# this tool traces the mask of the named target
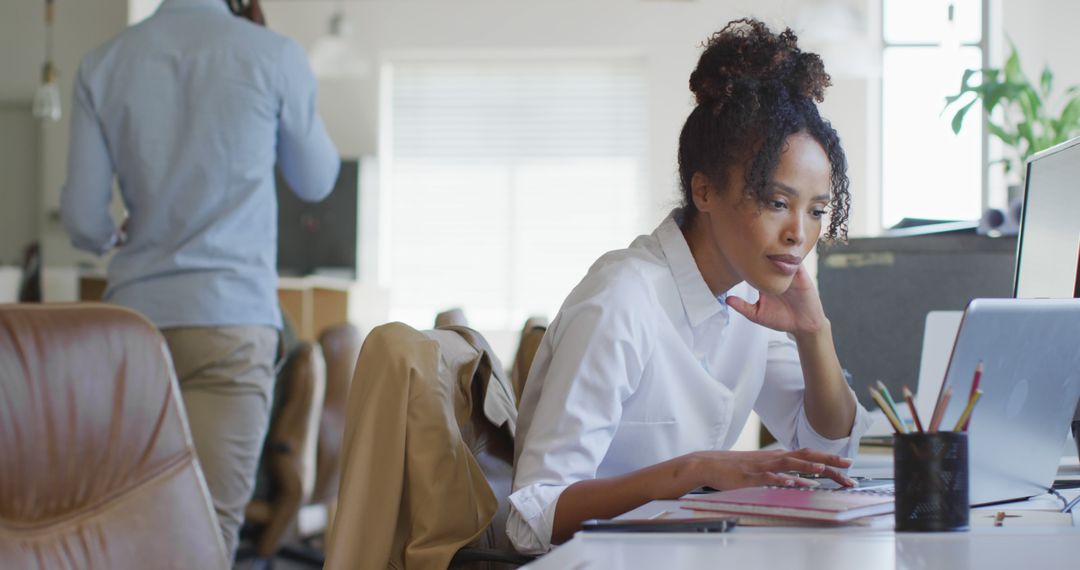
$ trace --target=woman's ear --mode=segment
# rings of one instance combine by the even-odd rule
[[[694,205],[697,211],[707,211],[712,202],[716,200],[715,190],[708,176],[701,172],[695,172],[692,177],[691,182],[691,194],[693,198]]]

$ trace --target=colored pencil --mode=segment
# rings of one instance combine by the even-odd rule
[[[962,414],[954,427],[954,431],[966,431],[969,420],[974,407],[977,402],[983,394],[983,390],[976,390],[969,400]]]
[[[881,395],[871,387],[870,390],[871,395],[874,400],[879,406],[897,433],[902,434],[907,432],[899,420],[899,418],[894,415]]]
[[[975,393],[979,388],[980,381],[984,370],[984,366],[982,361],[979,361],[975,369],[974,375],[969,395],[969,400],[973,397]],[[968,428],[968,423],[966,422],[962,429],[965,432]],[[970,418],[968,420],[969,423]]]
[[[952,391],[952,387],[950,386],[946,388],[936,406],[932,418],[931,423],[928,429],[929,434],[938,431],[944,412],[948,405],[951,398]]]
[[[876,383],[879,393],[880,392],[897,419],[900,420],[901,416],[899,409],[887,388],[885,384],[879,380]]]
[[[907,403],[911,411],[914,422],[919,433],[923,433],[924,430],[921,422],[914,402],[913,395],[908,386],[904,385],[902,389],[903,391],[903,396]]]

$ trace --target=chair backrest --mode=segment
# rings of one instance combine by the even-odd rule
[[[519,404],[532,362],[540,345],[548,325],[547,319],[543,317],[530,317],[523,326],[511,373],[511,379],[515,396],[515,404]]]
[[[448,326],[468,326],[468,321],[463,309],[455,307],[441,312],[436,315],[434,323],[434,328],[440,328]]]
[[[511,390],[492,354],[489,358],[457,332],[443,329],[424,334],[398,322],[375,328],[363,343],[349,396],[338,513],[329,534],[326,567],[380,570],[390,567],[445,568],[459,549],[485,537],[500,505],[487,479],[488,466],[507,475],[512,452],[513,406]],[[486,391],[498,389],[499,405],[487,405]],[[512,415],[493,427],[486,418],[497,413]]]
[[[328,329],[321,334],[319,340],[326,365],[326,387],[318,437],[317,476],[311,502],[336,502],[340,483],[341,459],[348,393],[363,340],[363,335],[357,327],[347,322]]]
[[[193,447],[173,368],[165,343],[155,327],[134,312],[110,305],[0,305],[0,568],[228,568],[219,527]]]
[[[313,495],[317,471],[316,452],[320,419],[324,396],[326,368],[320,345],[307,341],[298,341],[287,356],[275,387],[275,403],[260,465],[264,482],[245,510],[248,525],[260,527],[255,539],[255,554],[261,558],[271,558],[288,539],[294,538],[297,531],[298,513]]]

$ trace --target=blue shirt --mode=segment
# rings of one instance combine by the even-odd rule
[[[296,42],[229,13],[224,0],[165,0],[156,13],[85,56],[76,75],[67,178],[61,197],[61,217],[75,247],[102,255],[116,245],[118,232],[109,211],[114,172],[128,215],[125,240],[109,263],[106,300],[136,309],[160,327],[250,325],[282,326],[276,296],[277,210],[274,163],[299,198],[318,202],[331,192],[341,161],[315,109],[316,83],[302,48]]]

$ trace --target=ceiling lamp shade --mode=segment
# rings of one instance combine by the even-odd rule
[[[338,8],[331,16],[329,23],[328,33],[318,38],[312,46],[310,53],[312,67],[316,76],[322,78],[366,78],[370,73],[370,66],[367,60],[357,53],[352,44],[352,27],[342,8]]]

